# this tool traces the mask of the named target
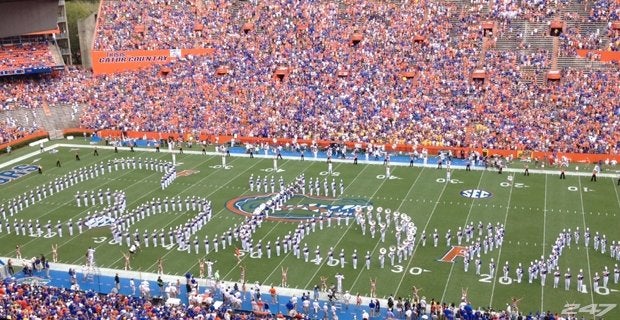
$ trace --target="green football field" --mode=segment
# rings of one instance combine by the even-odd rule
[[[382,209],[407,214],[416,225],[418,238],[413,250],[413,256],[393,265],[387,257],[384,269],[379,266],[380,251],[389,252],[396,242],[393,226],[387,228],[385,242],[381,242],[378,231],[373,239],[367,229],[365,236],[352,217],[347,225],[342,217],[339,225],[335,220],[303,238],[302,243],[310,247],[310,261],[315,259],[314,249],[320,245],[321,261],[305,262],[289,253],[276,257],[274,247],[271,259],[244,253],[239,264],[233,248],[241,246],[239,242],[206,256],[224,280],[239,281],[241,265],[246,267],[246,281],[280,285],[282,268],[288,268],[288,287],[311,290],[325,276],[329,285],[336,282],[335,275],[340,272],[344,275],[343,289],[366,296],[370,294],[370,279],[377,279],[377,297],[411,297],[413,285],[428,299],[458,303],[464,289],[475,307],[503,309],[512,298],[518,298],[521,311],[544,310],[574,312],[587,317],[619,317],[620,284],[614,284],[614,265],[619,262],[609,252],[613,241],[620,240],[620,196],[616,178],[602,177],[592,183],[589,176],[568,176],[566,180],[560,180],[557,173],[533,173],[525,178],[521,173],[453,170],[451,183],[446,183],[446,171],[428,167],[392,166],[390,179],[385,179],[386,169],[381,165],[355,165],[337,162],[328,181],[344,182],[344,194],[332,199],[297,195],[287,202],[284,210],[273,214],[254,234],[252,243],[273,244],[297,227],[296,219],[318,215],[319,208],[348,209],[358,205]],[[58,220],[65,224],[70,218],[74,221],[104,206],[78,207],[74,197],[77,191],[108,189],[125,191],[129,210],[155,198],[194,196],[211,200],[213,209],[212,219],[191,238],[200,240],[200,254],[187,252],[159,247],[141,248],[132,261],[133,270],[157,272],[156,260],[161,257],[167,274],[199,273],[198,259],[205,256],[202,242],[206,235],[210,240],[243,222],[245,217],[226,208],[237,204],[241,210],[254,208],[263,198],[264,192],[249,191],[249,176],[275,176],[276,189],[281,176],[287,184],[303,172],[306,178],[321,179],[321,196],[328,165],[323,161],[304,161],[285,159],[278,162],[278,172],[274,172],[272,159],[229,157],[225,168],[219,155],[190,154],[176,155],[178,178],[164,191],[160,186],[161,172],[127,169],[105,174],[79,183],[33,204],[7,219],[12,228],[15,219],[38,220],[44,226],[50,219],[55,227]],[[75,147],[58,147],[58,153],[38,153],[38,147],[21,149],[0,158],[2,163],[30,153],[29,157],[0,169],[6,171],[19,165],[35,164],[43,166],[43,174],[32,172],[0,186],[0,202],[8,207],[8,200],[77,169],[126,157],[171,160],[171,154],[121,150],[117,153],[100,148],[98,157],[90,149]],[[16,244],[25,258],[41,254],[51,257],[51,244],[58,244],[59,262],[82,265],[87,247],[96,247],[96,266],[123,269],[123,254],[129,247],[110,244],[112,237],[109,227],[92,228],[70,238],[65,227],[62,239],[56,234],[50,237],[8,234],[3,220],[0,256],[14,257]],[[478,237],[479,222],[488,225],[504,224],[505,236],[502,246],[481,255],[482,275],[476,275],[473,260],[465,273],[462,256],[451,262],[441,261],[457,244],[456,229],[471,223],[475,224],[474,238]],[[547,277],[545,287],[537,280],[528,284],[527,268],[530,262],[550,254],[555,241],[562,230],[581,231],[580,242],[564,248],[558,264],[562,275],[559,288],[553,288],[553,270]],[[197,213],[190,210],[154,214],[134,224],[130,230],[167,230],[183,224]],[[600,276],[606,266],[611,273],[608,286],[593,290],[593,277],[597,271]],[[606,253],[593,250],[595,232],[607,237]],[[577,272],[583,269],[586,292],[577,292]],[[517,283],[515,271],[519,262],[526,268],[522,283]],[[564,290],[564,273],[571,269],[572,280],[569,291]],[[583,243],[585,228],[590,228],[592,239],[588,250]],[[351,264],[353,250],[357,250],[359,258],[357,270]],[[493,259],[497,264],[496,274],[489,275],[489,263]],[[507,262],[510,266],[509,278],[503,278],[502,266]],[[439,234],[439,245],[434,248],[432,238],[434,228]],[[445,235],[449,228],[452,233],[452,246],[447,247]],[[363,267],[367,250],[371,256],[370,270]],[[344,248],[346,265],[340,266],[338,255]],[[418,239],[424,229],[428,239],[424,247]],[[335,260],[329,261],[326,254],[333,246]],[[81,161],[75,161],[75,152],[80,153]],[[63,167],[55,167],[58,159]]]

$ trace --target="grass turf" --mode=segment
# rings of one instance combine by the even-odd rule
[[[345,204],[350,199],[406,213],[410,216],[420,232],[425,229],[429,240],[426,246],[417,245],[412,258],[393,266],[386,257],[386,268],[380,269],[377,258],[380,250],[395,242],[394,233],[388,233],[385,243],[380,243],[378,234],[373,240],[368,232],[364,237],[355,223],[336,225],[310,234],[304,238],[314,259],[314,248],[319,244],[323,259],[320,264],[307,263],[288,253],[278,257],[254,259],[245,254],[239,265],[231,247],[208,254],[223,279],[235,281],[240,277],[240,264],[247,268],[246,281],[280,285],[282,267],[288,267],[288,286],[310,290],[325,276],[333,284],[337,272],[345,274],[344,288],[355,294],[369,295],[370,279],[377,279],[377,296],[410,297],[412,285],[421,288],[419,295],[440,301],[459,302],[463,288],[468,290],[468,298],[476,306],[503,309],[512,297],[521,298],[520,310],[560,311],[570,309],[586,316],[620,316],[620,309],[615,307],[620,286],[613,283],[613,267],[616,262],[611,256],[583,247],[583,229],[607,235],[608,245],[620,238],[618,231],[620,202],[615,180],[604,177],[593,183],[584,177],[568,176],[567,180],[559,180],[557,174],[535,174],[525,177],[516,172],[513,184],[507,182],[508,172],[453,170],[454,183],[444,183],[445,171],[432,168],[392,167],[393,179],[384,179],[385,169],[382,165],[354,165],[347,163],[334,163],[337,184],[342,178],[347,189],[339,199],[321,200],[326,204]],[[241,196],[258,194],[248,189],[249,175],[272,176],[272,159],[228,158],[229,169],[222,169],[219,155],[175,155],[179,165],[176,171],[195,170],[194,174],[177,178],[168,189],[160,190],[161,173],[143,170],[124,170],[79,183],[26,209],[10,219],[39,219],[44,226],[49,219],[54,224],[83,216],[98,207],[77,208],[74,197],[76,191],[106,189],[126,191],[129,210],[153,198],[196,196],[210,199],[213,205],[213,218],[196,235],[201,241],[200,254],[190,253],[160,248],[144,248],[133,258],[132,268],[148,272],[156,272],[156,259],[163,257],[165,273],[181,275],[188,271],[198,276],[198,257],[204,257],[202,240],[207,234],[210,240],[243,221],[244,217],[226,209],[227,201]],[[2,228],[0,256],[15,256],[14,247],[20,244],[23,256],[50,255],[52,242],[58,244],[60,262],[81,265],[88,246],[96,247],[97,266],[122,269],[123,265],[121,251],[127,251],[127,247],[108,244],[112,237],[108,228],[96,228],[70,238],[65,229],[64,237],[40,238],[10,235]],[[0,186],[0,203],[81,167],[122,157],[149,157],[170,160],[170,154],[101,150],[96,158],[90,150],[80,150],[81,161],[74,161],[75,150],[60,147],[58,153],[41,153],[18,163],[29,164],[34,160],[43,167],[43,174],[32,173]],[[456,229],[472,221],[476,226],[479,222],[505,225],[506,234],[503,247],[482,256],[482,273],[488,273],[488,263],[492,257],[498,266],[495,276],[477,276],[472,262],[468,273],[464,272],[461,257],[454,264],[439,261],[448,250],[444,238],[447,229],[452,229],[454,246]],[[516,284],[514,271],[519,261],[526,267],[532,260],[549,255],[553,243],[562,229],[582,229],[582,242],[565,249],[559,263],[562,274],[570,267],[573,277],[570,291],[563,290],[563,277],[558,289],[552,288],[553,278],[551,271],[544,287],[538,282],[532,283]],[[287,183],[302,172],[306,178],[323,178],[328,166],[324,162],[289,160],[279,160],[280,172],[275,174],[276,182],[281,175]],[[140,231],[166,228],[182,224],[195,213],[189,211],[154,215],[133,225]],[[294,230],[297,223],[282,221],[267,221],[254,236],[254,242],[261,238],[263,245]],[[593,292],[591,280],[595,272],[601,274],[605,265],[612,271],[609,288]],[[335,257],[344,248],[347,262],[344,267],[327,265],[325,257],[329,247],[334,247]],[[476,199],[462,197],[461,190],[478,189],[492,193],[490,198]],[[576,292],[576,273],[583,268],[588,293]],[[501,280],[501,268],[507,260],[511,265],[511,280]],[[438,248],[432,247],[431,232],[437,228],[440,239]],[[359,262],[355,271],[350,264],[353,249],[358,250]],[[372,258],[370,271],[364,268],[364,255],[369,250]],[[36,149],[25,148],[1,159],[6,160]],[[306,204],[310,201],[299,197],[291,200],[289,204]],[[56,160],[61,160],[63,167],[55,168]]]

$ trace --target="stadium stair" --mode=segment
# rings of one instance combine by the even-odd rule
[[[558,67],[561,69],[565,69],[569,68],[576,69],[589,69],[602,70],[610,68],[610,65],[602,62],[594,61],[578,56],[559,56],[558,59]]]
[[[54,44],[50,44],[49,47],[49,51],[51,52],[55,67],[56,66],[65,66],[64,61],[62,57],[62,55],[58,46]]]
[[[570,13],[572,14],[576,13],[580,15],[582,17],[587,17],[588,15],[586,9],[587,9],[585,4],[584,6],[584,3],[579,3],[575,0],[572,1],[568,3],[560,9],[560,11],[563,17],[566,13]]]
[[[69,105],[61,105],[50,107],[51,113],[49,116],[45,115],[44,109],[34,109],[33,111],[37,116],[37,123],[49,133],[51,140],[56,139],[63,139],[63,128],[71,128],[79,126],[79,114],[83,107],[84,106],[78,106],[78,113],[73,120],[72,118],[73,108]]]

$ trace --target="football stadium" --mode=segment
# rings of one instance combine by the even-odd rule
[[[0,319],[404,319],[620,319],[620,99],[620,0],[338,0],[334,1],[288,0],[0,0]]]

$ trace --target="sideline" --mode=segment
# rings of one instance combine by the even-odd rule
[[[44,153],[61,147],[68,148],[95,149],[95,147],[100,150],[114,150],[113,146],[88,145],[64,143],[58,143],[44,148]],[[0,168],[2,168],[41,154],[40,150],[32,152],[0,164]],[[548,174],[555,175],[559,174],[559,170],[537,169],[529,169],[529,172],[535,174]],[[565,171],[566,176],[573,176],[590,177],[592,172],[572,171]],[[305,157],[304,161],[325,162],[326,158],[324,152],[320,152],[318,158],[310,157]],[[375,165],[383,166],[383,162],[374,160],[365,160],[359,159],[358,164]],[[435,168],[437,164],[433,163],[422,164],[416,161],[413,165],[415,167]],[[596,176],[604,178],[617,178],[618,173],[600,173]],[[524,169],[520,168],[504,168],[503,171],[510,173],[522,173]],[[275,155],[268,155],[256,153],[253,158],[266,159],[274,159]],[[394,166],[408,167],[410,163],[406,162],[391,161],[389,165]],[[146,148],[133,148],[137,152],[156,153],[156,149]],[[282,156],[284,160],[294,160],[301,161],[299,156],[294,156],[283,154]],[[332,159],[332,163],[347,163],[352,164],[352,159]],[[484,167],[472,165],[472,171],[496,171],[493,169],[485,169]],[[184,149],[184,154],[199,155],[205,155],[200,151],[188,150]],[[169,150],[162,147],[159,153],[179,154],[177,150]],[[230,156],[235,157],[250,158],[244,153],[231,152]],[[460,170],[465,170],[465,165],[452,164],[450,168]],[[206,151],[206,156],[213,156],[222,155],[224,154],[212,151]],[[121,151],[129,151],[130,147],[117,147]]]

